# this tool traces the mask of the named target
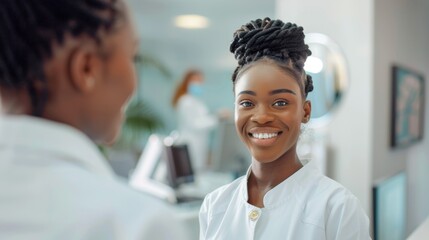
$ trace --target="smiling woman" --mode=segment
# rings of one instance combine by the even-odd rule
[[[355,196],[338,183],[322,175],[312,162],[303,166],[297,155],[297,143],[300,133],[301,125],[309,121],[311,113],[311,103],[306,98],[313,89],[312,79],[303,70],[305,60],[311,53],[304,41],[303,28],[294,24],[266,18],[252,21],[236,31],[230,49],[238,61],[238,66],[232,76],[235,98],[235,123],[238,134],[249,150],[252,156],[252,163],[246,175],[227,185],[216,190],[207,196],[200,211],[200,239],[342,239],[369,239],[369,221]]]

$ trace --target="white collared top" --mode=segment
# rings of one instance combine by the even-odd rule
[[[38,118],[23,116],[0,116],[0,239],[89,239],[119,239],[123,240],[134,239],[172,239],[181,234],[175,231],[175,221],[169,213],[168,206],[162,202],[147,195],[135,191],[117,179],[104,158],[94,144],[81,132],[69,126]]]
[[[249,240],[253,239],[266,240],[326,240],[365,240],[370,239],[369,230],[369,221],[356,197],[338,183],[322,175],[315,165],[311,161],[294,174],[266,193],[263,200],[264,208],[258,208],[248,203],[247,180],[250,173],[250,167],[247,175],[240,178],[229,184],[218,189],[206,196],[200,211],[200,239],[215,240]]]

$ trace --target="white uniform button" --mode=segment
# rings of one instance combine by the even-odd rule
[[[259,218],[260,215],[258,211],[256,210],[252,210],[249,214],[249,216],[250,220],[255,221]]]

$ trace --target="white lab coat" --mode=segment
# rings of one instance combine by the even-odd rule
[[[248,198],[247,189],[247,176],[242,177],[228,185],[222,187],[207,195],[200,211],[200,239],[224,239],[229,240],[238,239],[249,240],[253,239],[268,240],[358,240],[370,239],[368,218],[361,207],[356,197],[338,183],[322,175],[311,161],[297,172],[268,192],[264,197],[264,208],[259,208],[247,203]]]
[[[136,239],[176,239],[181,236],[177,223],[169,211],[168,206],[156,199],[138,192],[117,180],[107,163],[94,144],[82,133],[69,126],[37,118],[25,116],[1,116],[0,121],[0,239],[31,240],[41,239],[45,240],[54,239],[90,240],[107,239],[129,240]]]
[[[209,138],[210,130],[217,126],[218,121],[215,115],[211,115],[206,105],[199,99],[189,94],[186,94],[180,98],[177,104],[178,124],[178,129],[180,141],[187,143],[192,163],[194,170],[198,171],[204,169],[206,165],[208,157]]]

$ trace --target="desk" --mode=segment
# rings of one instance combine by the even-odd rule
[[[410,236],[406,239],[408,240],[428,240],[429,238],[429,218],[427,218]]]

